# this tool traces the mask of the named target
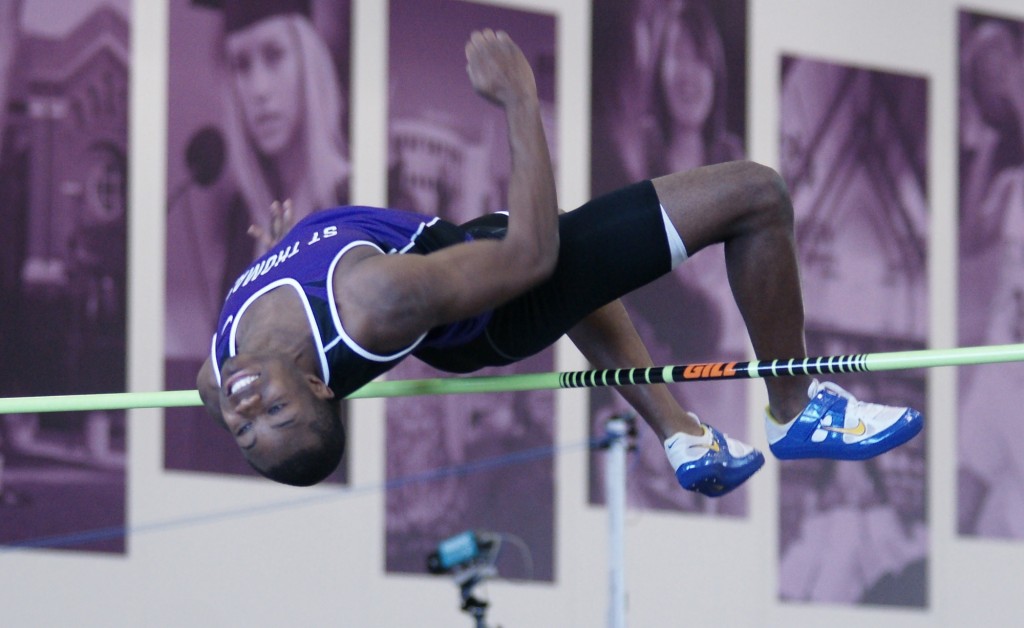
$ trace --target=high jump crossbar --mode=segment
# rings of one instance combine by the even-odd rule
[[[763,378],[799,375],[824,375],[970,365],[1024,361],[1024,344],[999,345],[814,357],[798,359],[699,363],[649,367],[607,369],[485,376],[452,377],[371,382],[348,396],[348,399],[504,392],[653,384],[698,381]],[[197,390],[112,393],[0,398],[0,414],[111,410],[200,406],[201,401]]]

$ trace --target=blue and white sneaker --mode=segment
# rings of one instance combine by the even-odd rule
[[[678,481],[683,488],[712,497],[724,495],[739,486],[763,465],[764,457],[760,452],[746,444],[727,436],[710,426],[702,424],[705,433],[699,437],[679,432],[665,440],[664,445],[669,461],[674,469]]]
[[[862,460],[879,455],[908,441],[920,432],[923,426],[922,414],[912,408],[888,406],[858,401],[853,395],[831,382],[820,383],[815,379],[808,390],[809,402],[801,414],[787,424],[780,424],[774,420],[770,411],[766,411],[766,430],[771,452],[780,459],[823,458],[841,460]]]

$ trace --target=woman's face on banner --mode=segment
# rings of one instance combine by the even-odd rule
[[[968,84],[972,88],[975,101],[986,122],[992,125],[1000,127],[1014,124],[1013,104],[1015,93],[1023,89],[1019,67],[1022,62],[1017,56],[1014,46],[1014,36],[1007,28],[987,23],[976,31],[973,58],[969,68]]]
[[[295,38],[286,18],[278,16],[263,20],[226,36],[226,52],[232,80],[249,136],[260,152],[269,157],[278,155],[295,141],[301,117],[302,88],[301,83],[301,61]]]
[[[701,128],[709,116],[714,98],[714,71],[701,57],[695,40],[689,28],[675,21],[668,28],[661,69],[661,77],[669,111],[676,122],[688,128]]]

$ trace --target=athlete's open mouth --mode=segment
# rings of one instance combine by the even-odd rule
[[[229,396],[246,389],[259,379],[260,375],[258,374],[241,374],[232,380],[228,382],[228,386],[227,391]]]

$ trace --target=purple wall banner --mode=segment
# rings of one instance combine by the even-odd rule
[[[1024,343],[1024,133],[1024,56],[1021,52],[1024,21],[962,11],[959,15],[959,100],[960,198],[958,316],[961,346]],[[1005,539],[1024,539],[1024,459],[1019,455],[1024,442],[1011,409],[1021,408],[1024,363],[984,365],[958,369],[958,530],[961,535]]]
[[[639,180],[745,157],[747,0],[695,0],[683,3],[666,0],[595,0],[593,26],[591,192],[594,197]],[[715,246],[688,260],[673,272],[622,299],[656,364],[744,360],[748,344],[746,331],[728,285],[721,246]],[[644,424],[639,430],[635,464],[626,499],[630,507],[737,516],[747,513],[747,491],[743,488],[714,500],[680,489],[655,433]],[[737,382],[700,382],[671,388],[682,405],[719,429],[746,441],[746,386]],[[629,407],[614,391],[595,390],[590,393],[592,437],[603,435],[605,420]],[[589,486],[591,503],[603,503],[603,454],[591,455]]]
[[[870,70],[796,57],[783,58],[781,84],[781,171],[793,198],[805,306],[808,352],[813,355],[925,349],[928,317],[927,265],[929,210],[927,198],[927,81],[923,78]],[[927,479],[924,437],[866,462],[798,461],[781,463],[779,596],[786,601],[926,607],[928,603],[929,530],[926,514]],[[926,406],[925,374],[920,369],[879,375],[835,375],[834,381],[862,399],[893,405]]]
[[[227,288],[263,249],[247,232],[250,225],[269,226],[271,202],[291,200],[296,221],[311,212],[347,203],[351,167],[348,144],[351,0],[274,3],[236,0],[171,0],[170,13],[167,227],[167,273],[165,383],[167,390],[194,388],[199,367],[209,354],[210,341]],[[256,476],[238,452],[235,442],[198,407],[165,411],[165,467],[172,469]],[[345,460],[329,481],[345,482]]]
[[[0,396],[117,392],[125,390],[126,239],[130,38],[130,0],[65,3],[52,0],[5,0],[0,3],[0,225],[0,292],[4,298],[0,321]],[[98,412],[0,415],[0,543],[122,553],[127,545],[122,530],[126,519],[126,445],[124,412]]]
[[[442,540],[467,529],[491,531],[513,541],[496,564],[502,578],[553,580],[554,496],[552,452],[522,460],[521,453],[552,447],[555,402],[551,390],[518,393],[393,399],[387,401],[387,476],[390,488],[386,500],[386,569],[390,572],[425,573],[427,556]],[[390,5],[389,74],[389,204],[461,223],[504,208],[509,176],[508,149],[503,112],[474,93],[466,73],[464,46],[472,30],[487,27],[507,31],[521,48],[534,69],[549,146],[557,169],[555,93],[555,20],[553,16],[450,0],[393,0]],[[502,370],[487,369],[479,374],[552,371],[553,352],[548,350]],[[409,359],[391,372],[395,380],[442,376],[424,364]]]

